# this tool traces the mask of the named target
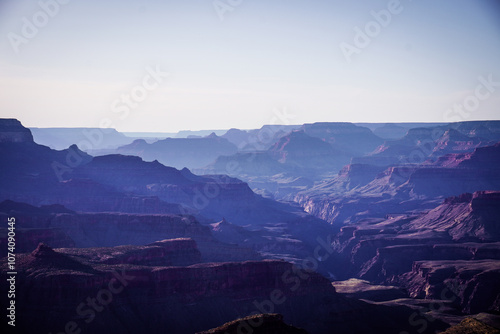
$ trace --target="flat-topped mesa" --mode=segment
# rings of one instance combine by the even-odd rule
[[[176,294],[188,299],[216,297],[221,295],[221,291],[226,296],[238,299],[249,299],[267,294],[276,289],[286,292],[287,297],[300,296],[309,298],[313,296],[335,294],[335,290],[326,278],[314,272],[305,272],[298,288],[291,289],[295,285],[290,283],[289,278],[293,278],[292,264],[278,260],[255,261],[197,264],[187,267],[178,268],[170,267],[163,267],[152,269],[152,279],[156,284],[155,296],[162,296]]]
[[[0,143],[29,143],[33,142],[33,137],[30,130],[24,127],[21,122],[16,119],[0,119]]]
[[[350,123],[344,123],[340,122],[336,123],[332,123],[322,122],[323,123],[304,124],[301,128],[307,135],[321,139],[333,145],[333,147],[342,151],[347,152],[350,156],[367,154],[383,143],[382,139],[374,134],[370,129]]]
[[[176,239],[167,239],[155,242],[145,246],[138,246],[128,245],[113,247],[87,248],[80,248],[58,249],[57,251],[61,253],[81,258],[94,264],[102,264],[111,265],[128,264],[146,266],[185,266],[195,264],[201,262],[201,254],[197,247],[196,242],[189,238],[178,238]]]

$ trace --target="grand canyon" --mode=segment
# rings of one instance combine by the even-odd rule
[[[291,125],[267,125],[253,130],[231,129],[217,133],[212,131],[146,136],[124,134],[113,129],[85,128],[26,128],[19,119],[5,118],[0,119],[0,198],[2,275],[0,283],[4,292],[15,287],[15,325],[19,333],[325,333],[473,333],[499,332],[500,320],[500,121],[469,121],[445,123],[362,123],[328,122]],[[80,143],[93,138],[100,144],[85,148]],[[7,298],[0,298],[3,311],[11,307]]]

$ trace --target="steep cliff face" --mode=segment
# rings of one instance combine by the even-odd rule
[[[360,277],[373,281],[384,282],[405,282],[397,276],[411,271],[415,262],[425,260],[448,260],[452,261],[459,260],[481,260],[488,259],[500,261],[500,243],[489,243],[485,244],[471,243],[466,243],[462,244],[439,244],[435,245],[429,244],[400,245],[377,248],[375,257],[364,263],[359,273]]]
[[[460,307],[461,311],[467,314],[472,314],[480,312],[489,311],[497,312],[500,311],[500,288],[498,284],[500,277],[500,260],[480,260],[478,261],[418,261],[413,264],[412,271],[401,277],[409,291],[411,297],[418,297],[433,298],[438,299],[447,294]]]

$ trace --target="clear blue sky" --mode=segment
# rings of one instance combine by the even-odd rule
[[[497,0],[402,0],[386,25],[372,26],[370,45],[359,47],[348,62],[340,45],[355,46],[356,26],[363,31],[375,20],[370,12],[386,10],[392,1],[284,0],[219,0],[219,13],[211,0],[165,0],[131,1],[65,0],[52,17],[42,13],[38,1],[0,0],[0,117],[16,117],[27,126],[50,127],[99,126],[104,119],[120,131],[174,131],[188,129],[256,128],[276,121],[275,110],[284,110],[293,117],[281,122],[298,123],[323,121],[382,122],[500,119],[500,84],[490,92],[481,88],[483,98],[467,112],[461,113],[446,111],[474,95],[480,76],[500,83],[500,6]],[[148,68],[157,68],[170,73],[161,84],[147,92],[147,96],[130,108],[120,101],[122,94],[139,93]],[[36,18],[39,26],[36,34],[25,27],[33,22]],[[43,4],[58,0],[41,0]]]

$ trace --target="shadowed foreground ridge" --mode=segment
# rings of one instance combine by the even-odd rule
[[[107,248],[79,248],[53,249],[41,243],[34,252],[17,255],[16,297],[19,302],[18,309],[17,328],[24,332],[59,332],[68,325],[89,333],[102,334],[133,332],[162,333],[194,333],[217,327],[224,323],[256,313],[277,313],[282,315],[258,318],[248,321],[250,333],[280,333],[281,328],[288,331],[281,333],[305,333],[296,328],[288,327],[283,323],[292,323],[312,334],[335,333],[397,333],[410,327],[408,320],[412,313],[412,309],[402,306],[392,307],[372,304],[340,295],[326,278],[314,272],[301,270],[284,261],[273,260],[215,263],[192,263],[200,260],[193,248],[192,256],[179,259],[176,252],[180,248],[192,249],[195,245],[190,239],[173,239],[154,243],[146,246],[122,246]],[[444,330],[448,325],[436,319],[424,333],[431,333],[437,329]],[[1,289],[7,289],[7,271],[4,266],[0,280]],[[7,307],[3,301],[0,307]]]
[[[283,316],[279,314],[259,314],[257,315],[249,316],[244,318],[235,320],[213,329],[197,333],[198,334],[237,334],[244,333],[250,327],[249,323],[256,324],[251,333],[256,334],[308,334],[306,330],[291,326],[283,322]]]

